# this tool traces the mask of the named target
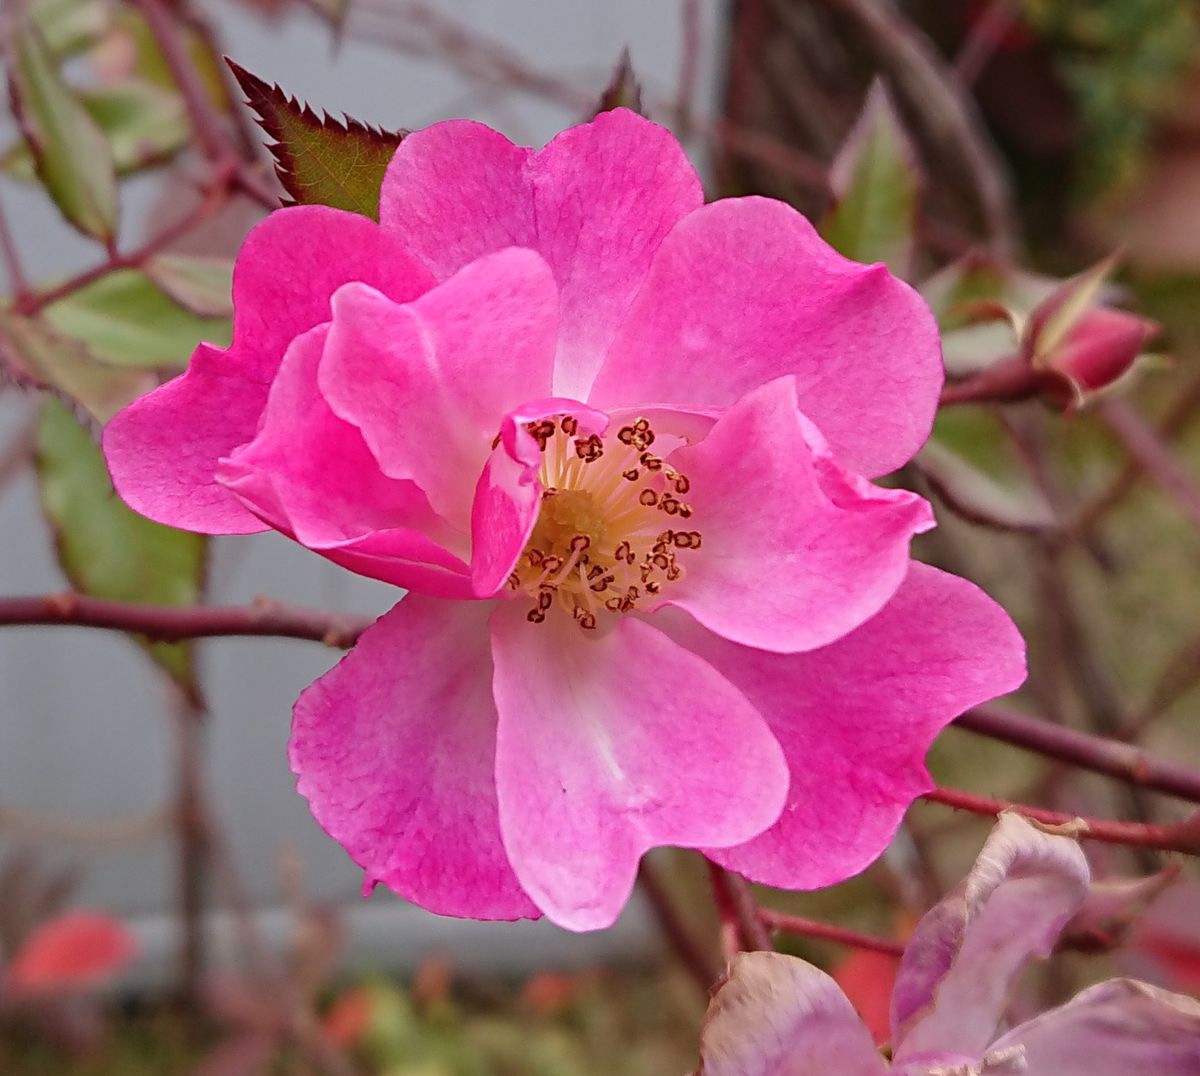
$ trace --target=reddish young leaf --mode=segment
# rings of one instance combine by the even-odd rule
[[[135,941],[129,930],[117,920],[104,914],[80,911],[65,914],[42,924],[22,945],[4,972],[6,986],[15,993],[24,995],[53,993],[97,985],[116,972],[134,956]]]
[[[315,110],[242,68],[231,60],[226,60],[263,128],[273,141],[269,147],[274,158],[278,177],[295,204],[324,204],[377,219],[379,195],[384,172],[406,131],[390,132],[363,123],[346,115],[343,122]]]

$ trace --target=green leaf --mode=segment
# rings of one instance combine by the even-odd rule
[[[81,407],[98,422],[103,423],[128,403],[155,386],[155,378],[149,372],[112,366],[99,359],[78,339],[56,331],[38,320],[0,313],[0,354],[15,379],[28,387],[53,391]]]
[[[644,108],[642,87],[633,70],[628,48],[624,48],[615,66],[608,85],[601,95],[594,111],[593,115],[618,108],[623,107],[644,115]]]
[[[295,203],[328,205],[378,220],[379,195],[384,173],[406,131],[388,132],[346,116],[342,123],[286,95],[277,85],[268,84],[232,61],[227,61],[266,133],[274,141],[269,147],[275,159],[277,176]]]
[[[108,139],[117,173],[124,175],[167,160],[188,145],[190,134],[183,103],[178,95],[139,79],[129,79],[100,89],[79,92],[80,102]],[[31,179],[35,177],[34,162],[27,143],[22,140],[10,148],[0,159],[0,165],[16,178]]]
[[[207,545],[205,537],[160,525],[134,513],[114,493],[103,456],[92,439],[63,405],[50,399],[42,407],[37,440],[37,467],[44,511],[54,530],[59,564],[75,590],[102,599],[172,605],[194,605],[202,595]],[[140,640],[152,657],[194,698],[196,691],[189,643],[162,644]]]
[[[31,151],[38,177],[66,219],[84,233],[105,242],[111,241],[116,231],[118,208],[115,167],[112,152],[105,135],[63,79],[55,59],[38,28],[27,17],[13,20],[6,42],[10,91],[15,115]]]
[[[29,14],[43,36],[50,51],[58,57],[71,55],[91,46],[100,38],[108,26],[111,16],[111,5],[105,0],[33,0],[29,5]]]
[[[145,266],[146,272],[158,287],[180,306],[201,318],[231,318],[233,313],[232,288],[233,263],[229,259],[168,254],[161,254],[150,259]]]
[[[137,270],[119,270],[107,274],[93,283],[46,307],[42,317],[60,331],[83,340],[95,355],[120,367],[183,368],[196,345],[202,340],[224,348],[232,339],[229,319],[198,317],[167,296],[144,272]]]
[[[919,170],[908,137],[882,83],[876,81],[869,92],[862,112],[830,168],[830,183],[836,202],[820,226],[821,236],[848,258],[867,263],[882,261],[897,275],[905,276],[910,266],[920,190]]]

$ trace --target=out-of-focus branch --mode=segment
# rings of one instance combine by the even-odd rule
[[[1117,437],[1133,459],[1173,498],[1178,506],[1196,525],[1200,527],[1200,489],[1168,448],[1162,438],[1127,401],[1111,398],[1098,408],[1099,417]]]
[[[758,910],[747,882],[741,877],[726,870],[710,860],[708,865],[714,896],[722,922],[733,927],[738,935],[741,949],[746,951],[774,949],[770,937],[758,915]]]
[[[901,942],[866,934],[821,921],[788,914],[760,906],[757,910],[758,918],[768,930],[799,936],[831,941],[857,948],[898,956],[904,952],[904,946]]]
[[[279,208],[280,200],[270,183],[242,158],[237,145],[224,124],[223,118],[212,102],[195,66],[189,59],[176,17],[161,0],[130,0],[131,4],[141,13],[166,65],[178,86],[201,152],[218,167],[233,166],[233,178],[240,189],[268,209]]]
[[[978,707],[964,714],[955,721],[957,726],[1093,772],[1104,774],[1143,788],[1176,796],[1193,803],[1200,803],[1200,773],[1183,765],[1152,755],[1128,743],[1092,735],[1025,715],[1001,706],[988,705]]]
[[[9,227],[2,202],[0,202],[0,256],[3,260],[11,288],[18,299],[28,291],[29,285],[22,266],[19,253]]]
[[[232,176],[232,168],[226,167],[219,172],[206,194],[192,210],[132,251],[122,254],[114,250],[104,262],[81,272],[44,291],[27,293],[13,305],[16,312],[25,316],[33,315],[55,302],[85,287],[113,271],[140,268],[150,259],[160,253],[210,218],[226,200]]]
[[[1136,484],[1143,471],[1142,461],[1136,456],[1132,455],[1109,485],[1079,508],[1069,528],[1074,535],[1086,536],[1105,515],[1124,499]],[[1158,438],[1165,442],[1179,435],[1191,422],[1200,408],[1200,376],[1196,376],[1184,388],[1171,404],[1156,428]]]
[[[171,642],[185,639],[220,636],[280,636],[316,641],[335,648],[349,648],[371,621],[367,618],[291,606],[261,597],[247,606],[211,606],[181,607],[108,601],[70,592],[54,595],[0,599],[0,625],[71,625],[110,629],[143,635],[154,641]]]
[[[1080,838],[1135,848],[1146,848],[1200,856],[1200,811],[1180,823],[1165,825],[1136,823],[1080,816],[995,798],[975,795],[958,789],[938,787],[920,797],[928,801],[986,816],[997,816],[1008,809],[1045,825],[1060,827]]]
[[[890,75],[893,85],[920,117],[928,135],[950,156],[957,158],[969,175],[990,244],[1002,254],[1008,254],[1017,231],[1005,170],[971,104],[930,42],[889,4],[873,0],[824,0],[825,4],[853,21],[873,50],[881,67]],[[787,4],[775,5],[783,18],[792,14]]]
[[[657,869],[645,858],[639,867],[638,882],[664,935],[674,951],[702,991],[708,991],[716,981],[720,973],[720,968],[684,921]]]

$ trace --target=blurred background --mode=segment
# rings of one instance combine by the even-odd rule
[[[442,0],[3,0],[11,79],[13,24],[33,20],[58,87],[86,108],[120,175],[114,250],[136,252],[195,209],[205,159],[180,83],[152,33],[155,10],[174,26],[214,113],[262,187],[273,184],[261,133],[218,59],[223,54],[314,107],[393,130],[468,115],[534,146],[606,103],[628,103],[677,131],[715,197],[757,192],[792,201],[850,256],[887,263],[924,292],[944,324],[949,374],[962,385],[1023,347],[1008,324],[979,315],[981,300],[1025,318],[1063,281],[1119,249],[1121,264],[1097,300],[1153,320],[1160,329],[1115,384],[1043,385],[1016,403],[946,406],[929,449],[896,480],[932,497],[942,524],[917,553],[981,584],[1012,610],[1031,645],[1031,681],[1010,708],[1200,766],[1200,476],[1200,14],[1192,4],[1154,0],[908,0],[624,0]],[[336,650],[290,639],[217,639],[148,651],[121,635],[82,628],[5,628],[0,634],[0,946],[11,965],[47,924],[65,923],[40,1001],[0,1010],[0,1073],[73,1073],[662,1073],[688,1070],[705,999],[686,966],[717,960],[716,915],[698,856],[656,853],[644,889],[612,932],[575,937],[546,924],[480,925],[431,917],[381,890],[362,900],[359,871],[311,819],[286,766],[287,717],[296,694],[337,659]],[[10,280],[0,340],[16,373],[0,383],[0,596],[76,590],[124,600],[245,605],[257,596],[362,615],[383,612],[395,592],[329,565],[274,535],[203,542],[146,529],[115,511],[89,435],[118,403],[182,367],[197,339],[228,340],[227,263],[264,207],[246,190],[170,242],[172,276],[132,264],[31,311],[20,295],[86,274],[106,254],[37,177],[13,113],[0,118],[0,212],[26,282]],[[888,856],[859,879],[820,894],[760,894],[764,904],[898,939],[975,857],[987,821],[918,803]],[[1179,802],[1028,753],[966,729],[949,729],[931,756],[938,782],[1073,812],[1163,823],[1184,817]],[[1188,866],[1136,925],[1055,963],[1035,989],[1051,999],[1122,967],[1181,991],[1200,988],[1200,891]],[[886,996],[889,960],[808,938],[783,944],[836,970],[865,1010]],[[1097,873],[1158,877],[1166,858],[1106,848],[1092,858]],[[887,88],[887,106],[858,120],[876,79]],[[82,390],[76,346],[94,363]],[[71,397],[73,411],[35,388]]]

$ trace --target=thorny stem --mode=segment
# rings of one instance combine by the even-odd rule
[[[902,942],[861,933],[818,920],[792,915],[767,908],[760,907],[756,909],[758,918],[766,928],[772,931],[836,942],[857,948],[898,956],[905,950]]]
[[[957,789],[939,787],[923,795],[922,799],[993,818],[1008,809],[1046,825],[1065,827],[1081,838],[1138,848],[1147,848],[1200,856],[1200,811],[1180,823],[1165,825],[1136,823],[1085,817],[990,797],[980,796]]]
[[[638,882],[663,933],[683,965],[703,991],[708,991],[720,974],[720,969],[707,950],[694,935],[681,915],[657,869],[644,858],[639,868]]]

